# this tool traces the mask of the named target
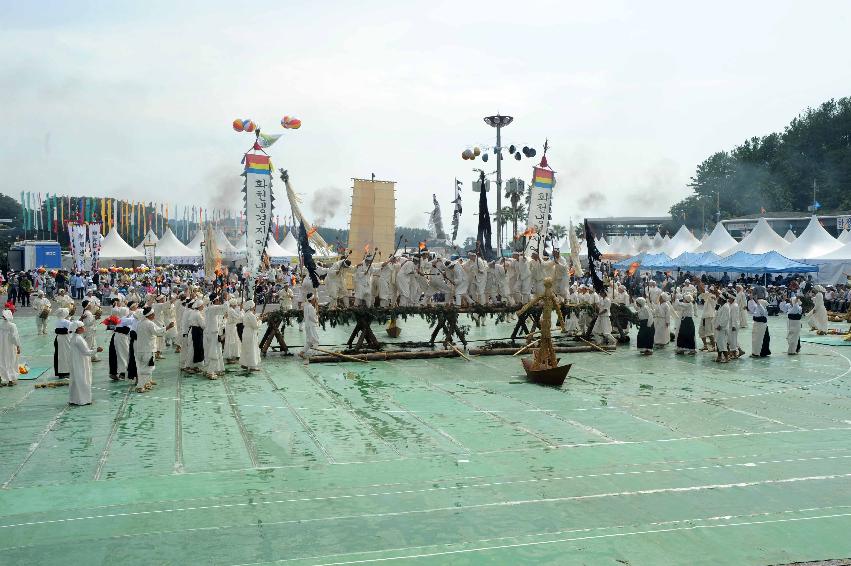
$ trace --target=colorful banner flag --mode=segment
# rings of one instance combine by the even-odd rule
[[[246,263],[252,285],[249,287],[253,293],[255,279],[260,269],[262,258],[270,235],[273,212],[273,201],[271,163],[268,155],[246,154],[244,159],[245,167],[245,183],[244,188],[246,221]]]

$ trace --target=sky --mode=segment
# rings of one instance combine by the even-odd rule
[[[460,234],[475,234],[474,166],[493,172],[496,162],[462,161],[464,148],[495,145],[495,133],[482,118],[498,112],[515,118],[503,132],[503,145],[540,147],[549,139],[548,161],[556,173],[553,221],[564,224],[588,216],[665,215],[672,204],[690,193],[687,184],[698,163],[716,151],[731,148],[750,137],[781,130],[797,114],[828,99],[850,95],[851,2],[774,1],[693,3],[645,1],[405,2],[280,2],[272,3],[50,0],[36,3],[0,0],[0,101],[6,129],[0,139],[1,192],[17,197],[21,191],[100,196],[234,209],[240,207],[240,157],[252,144],[251,136],[231,129],[234,118],[253,119],[265,132],[285,134],[269,151],[276,167],[287,168],[309,218],[334,227],[347,227],[352,177],[396,180],[397,225],[425,227],[433,192],[440,201],[448,225],[455,177],[463,181],[466,207]],[[533,160],[504,159],[503,176],[530,179]],[[301,118],[302,128],[284,132],[279,123],[283,114]]]

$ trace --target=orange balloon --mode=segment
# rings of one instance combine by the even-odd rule
[[[298,129],[301,127],[302,123],[300,119],[292,118],[288,124],[289,124],[289,128],[294,129]]]
[[[235,119],[233,122],[233,129],[238,132],[242,132],[244,129],[243,125],[243,121],[240,119]]]

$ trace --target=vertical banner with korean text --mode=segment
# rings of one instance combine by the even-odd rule
[[[526,230],[534,233],[528,238],[526,248],[527,252],[543,250],[542,238],[546,237],[551,206],[552,194],[555,181],[553,171],[536,165],[533,169],[533,177],[530,189],[530,199]]]
[[[101,223],[91,223],[89,226],[89,244],[91,252],[91,269],[95,270],[99,269],[100,253],[101,252],[102,238]]]
[[[273,202],[271,164],[269,156],[264,154],[245,154],[245,184],[244,189],[246,220],[246,265],[250,279],[253,283],[260,270],[262,258],[271,229]],[[250,288],[253,293],[253,284]]]

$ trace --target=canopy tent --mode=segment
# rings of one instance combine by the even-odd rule
[[[652,250],[657,251],[661,251],[664,246],[666,241],[658,231],[655,235],[652,240]]]
[[[609,253],[610,247],[609,243],[604,238],[594,239],[598,250],[601,254],[605,254]]]
[[[784,255],[797,259],[802,259],[817,258],[836,250],[842,246],[842,243],[828,233],[818,220],[816,216],[812,216],[806,228],[796,240],[788,245],[784,251]]]
[[[743,240],[722,254],[726,256],[734,254],[741,251],[751,254],[760,254],[772,251],[780,252],[784,253],[790,244],[776,233],[767,222],[764,218],[760,218],[751,233],[746,236]]]
[[[838,235],[837,240],[842,243],[845,244],[851,242],[851,231],[850,233],[848,229],[843,229],[843,231]]]
[[[835,250],[809,261],[819,267],[819,273],[817,280],[822,283],[829,284],[846,283],[848,274],[851,274],[851,240]]]
[[[696,266],[695,270],[718,273],[723,272],[764,274],[769,273],[803,273],[816,272],[820,269],[815,265],[795,261],[780,254],[775,251],[771,251],[759,254],[752,254],[747,252],[739,251],[715,261]]]
[[[794,242],[797,238],[797,237],[791,229],[788,229],[786,233],[783,237],[786,241],[790,243]]]
[[[199,263],[202,253],[194,251],[179,241],[169,227],[166,227],[163,237],[159,239],[156,248],[155,254],[159,261],[164,263],[185,265]]]
[[[293,231],[289,231],[285,237],[280,244],[280,247],[288,254],[293,257],[298,257],[298,244],[296,239],[293,233]]]
[[[652,248],[653,244],[652,240],[646,233],[640,237],[635,246],[637,251],[640,253],[643,252],[648,252]]]
[[[283,249],[275,240],[271,233],[265,250],[268,255],[272,264],[276,264],[287,263],[292,258],[297,256],[297,254],[292,254]]]
[[[664,265],[670,261],[670,257],[662,253],[648,253],[644,252],[611,265],[616,269],[626,269],[630,268],[632,264],[638,262],[640,270],[653,270],[660,269],[660,266]]]
[[[245,234],[236,237],[232,242],[231,241],[232,246],[236,249],[238,253],[242,254],[246,254],[247,244]]]
[[[232,245],[220,227],[215,232],[216,244],[223,257],[233,257],[239,255],[239,250]]]
[[[202,244],[204,239],[203,230],[198,230],[190,241],[190,242],[186,244],[186,247],[194,253],[201,254],[202,250]]]
[[[709,235],[708,233],[704,232],[700,239],[701,244],[702,243],[706,241],[708,239]]]
[[[682,225],[673,238],[670,239],[664,247],[663,251],[670,257],[676,257],[686,252],[692,252],[700,245],[700,241],[696,238],[692,234],[685,225]]]
[[[612,255],[626,256],[628,257],[633,256],[639,253],[634,243],[627,236],[614,237],[607,254]]]
[[[99,260],[102,264],[106,262],[125,261],[145,261],[145,255],[138,251],[125,242],[118,233],[114,226],[103,239],[101,243],[101,248],[99,256]]]
[[[685,252],[673,258],[668,262],[660,266],[661,269],[675,269],[683,271],[688,270],[694,271],[699,266],[716,261],[721,257],[713,252]]]
[[[152,242],[155,244],[160,240],[151,228],[147,233],[143,239],[135,248],[138,251],[144,253],[145,249],[144,244],[147,242]]]
[[[720,256],[737,244],[736,240],[729,234],[723,224],[718,222],[711,233],[700,245],[695,248],[694,252],[712,252]]]

